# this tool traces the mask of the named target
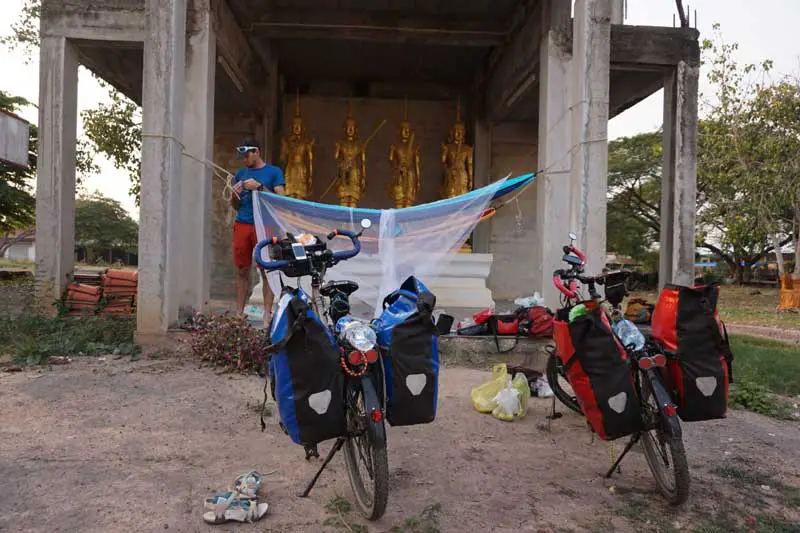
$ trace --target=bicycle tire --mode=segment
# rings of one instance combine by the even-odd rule
[[[366,439],[372,465],[371,479],[372,497],[368,496],[367,487],[360,471],[357,444],[354,437],[348,438],[343,445],[343,449],[347,474],[356,499],[356,504],[360,511],[369,521],[379,520],[385,512],[388,500],[388,459],[385,429],[381,432],[371,431],[368,426],[363,435]],[[381,405],[373,384],[368,378],[355,384],[356,391],[362,394],[364,406],[371,405]],[[376,424],[368,418],[366,424]],[[364,414],[357,415],[367,417],[366,408]],[[383,437],[376,437],[378,433]],[[384,425],[383,420],[379,424]]]
[[[667,484],[668,472],[663,468],[662,457],[659,451],[656,447],[656,443],[652,441],[650,432],[645,432],[641,438],[641,443],[648,466],[655,479],[659,491],[671,505],[677,506],[683,504],[688,498],[690,487],[690,479],[687,459],[682,437],[669,435],[664,430],[664,413],[659,413],[662,423],[655,428],[658,437],[668,448],[674,471],[674,489]],[[676,417],[668,422],[675,424],[678,429],[681,425]],[[673,434],[681,435],[681,431],[677,431]],[[641,376],[643,380],[647,380],[647,376]],[[646,388],[650,393],[648,384]]]
[[[583,414],[582,409],[576,397],[569,395],[560,385],[558,381],[559,376],[557,355],[552,352],[548,358],[546,369],[546,375],[548,383],[556,398],[563,404],[570,409],[579,414]]]

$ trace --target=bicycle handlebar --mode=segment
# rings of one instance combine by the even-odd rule
[[[284,259],[271,261],[262,261],[262,252],[265,247],[271,244],[277,244],[279,241],[277,237],[273,237],[270,239],[264,239],[257,243],[254,252],[254,259],[258,266],[266,271],[272,271],[284,269],[291,265],[294,261]],[[335,262],[349,259],[359,254],[361,250],[359,239],[360,235],[348,230],[337,229],[328,234],[327,238],[330,240],[339,235],[350,238],[354,247],[350,250],[337,251],[332,253],[328,251],[329,257]],[[296,242],[290,235],[289,239],[293,242]],[[311,259],[307,257],[306,261]]]

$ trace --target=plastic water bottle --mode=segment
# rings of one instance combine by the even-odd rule
[[[636,325],[630,321],[625,319],[622,319],[614,325],[614,330],[623,345],[627,349],[631,349],[634,351],[638,351],[643,349],[645,345],[645,339],[643,335]]]

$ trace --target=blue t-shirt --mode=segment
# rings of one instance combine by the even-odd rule
[[[234,180],[234,185],[241,181],[245,181],[252,178],[259,182],[270,192],[274,192],[275,187],[281,186],[285,186],[285,182],[283,172],[279,167],[267,164],[263,167],[258,169],[254,169],[247,167],[240,169],[236,174]],[[236,221],[241,223],[254,224],[254,217],[252,199],[252,191],[243,188],[240,193],[240,205],[237,214]]]

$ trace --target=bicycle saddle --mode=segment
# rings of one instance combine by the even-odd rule
[[[355,281],[342,280],[340,281],[328,281],[321,287],[320,294],[324,297],[330,297],[337,292],[341,292],[348,296],[357,290],[358,290],[359,286]]]

